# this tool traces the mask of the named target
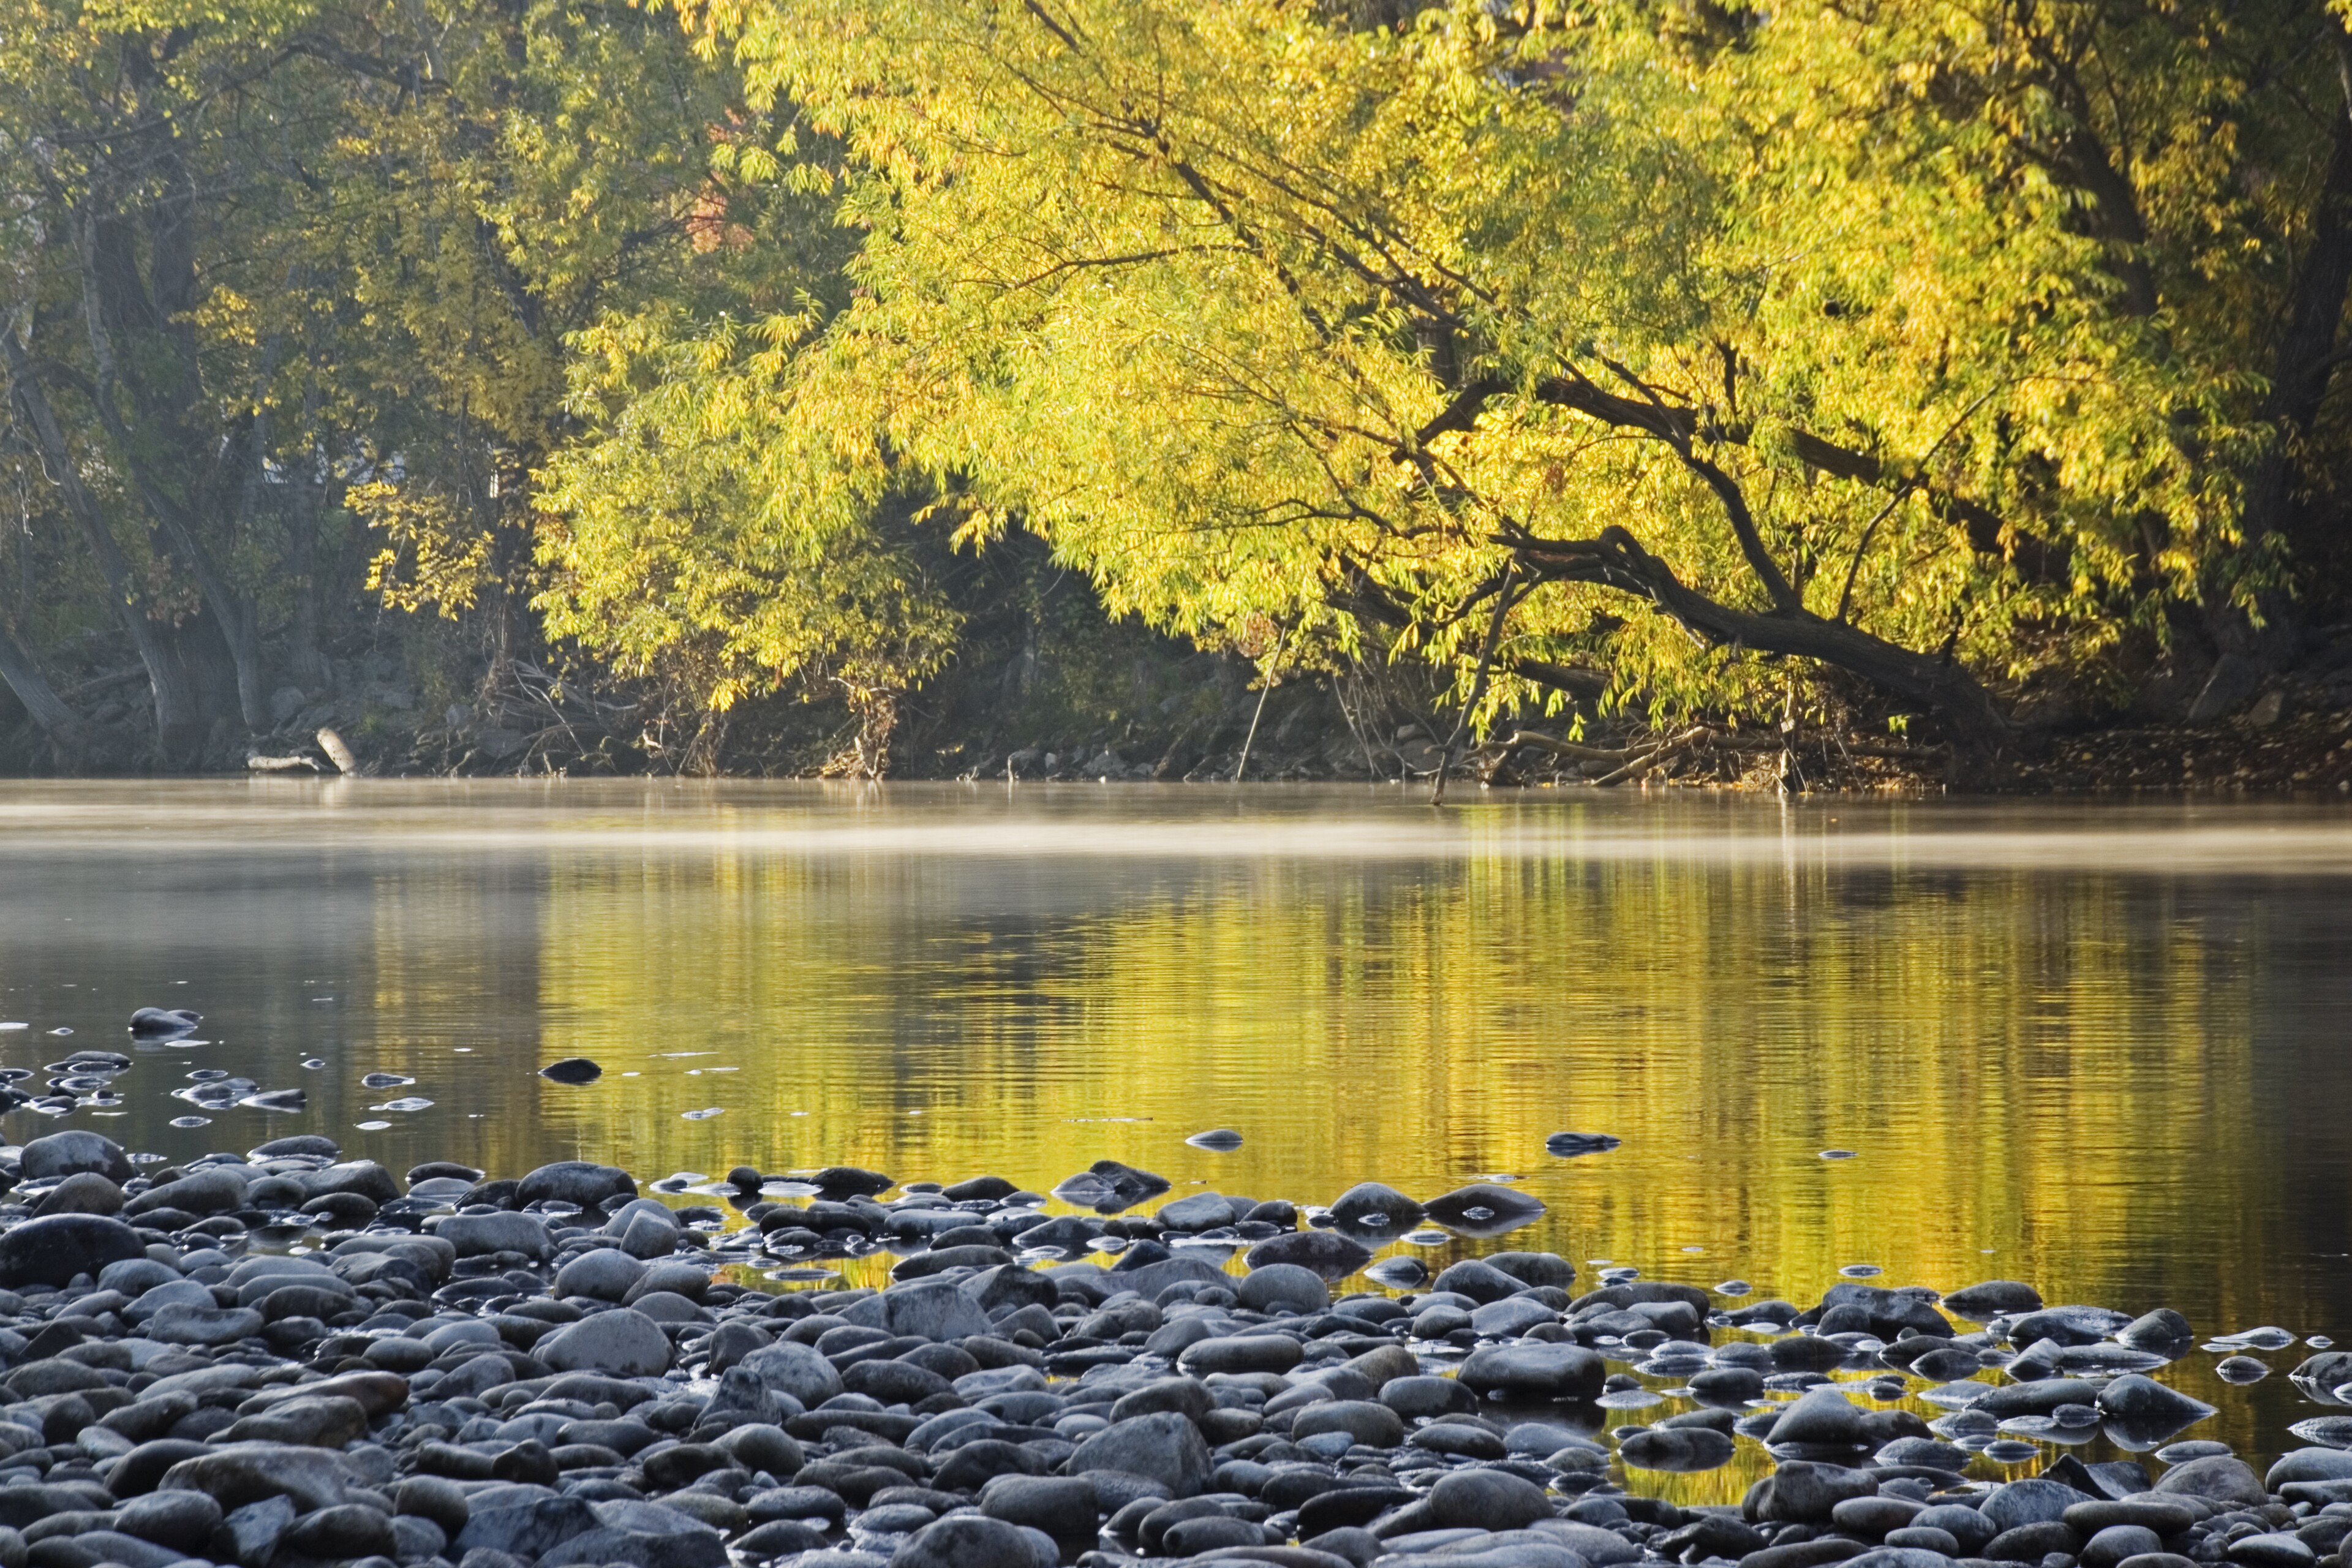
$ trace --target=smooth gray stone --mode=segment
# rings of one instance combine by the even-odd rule
[[[1206,1489],[1212,1474],[1211,1457],[1197,1427],[1183,1415],[1171,1412],[1153,1414],[1118,1422],[1084,1440],[1066,1462],[1069,1473],[1076,1476],[1091,1470],[1119,1470],[1140,1476],[1167,1487],[1172,1496],[1181,1499],[1196,1495]]]
[[[2153,1489],[2158,1494],[2195,1496],[2217,1502],[2259,1508],[2269,1500],[2260,1478],[2242,1460],[2231,1456],[2212,1456],[2175,1465],[2156,1484]]]
[[[668,1369],[672,1359],[672,1343],[656,1322],[635,1309],[620,1308],[594,1314],[542,1338],[532,1351],[539,1360],[558,1372],[595,1372],[625,1377],[656,1375]]]
[[[144,1246],[131,1227],[120,1220],[105,1215],[67,1213],[26,1220],[0,1234],[0,1288],[13,1290],[34,1285],[67,1286],[79,1275],[96,1276],[110,1264],[144,1257]]]
[[[616,1247],[604,1247],[583,1253],[563,1265],[554,1276],[553,1293],[558,1296],[583,1296],[619,1302],[647,1271],[645,1263]]]
[[[1986,1496],[1978,1511],[2000,1532],[2031,1524],[2063,1521],[2066,1510],[2087,1500],[2086,1495],[2056,1480],[2032,1479],[2007,1483]]]
[[[1771,1429],[1769,1440],[1772,1444],[1799,1443],[1839,1447],[1856,1446],[1862,1436],[1862,1413],[1841,1390],[1826,1386],[1810,1392],[1781,1411]]]
[[[957,1282],[944,1279],[922,1279],[896,1287],[852,1304],[840,1313],[845,1321],[857,1326],[883,1329],[893,1336],[911,1336],[939,1342],[989,1334],[992,1326],[979,1304],[959,1289]]]
[[[501,1212],[480,1215],[454,1215],[444,1220],[434,1234],[455,1247],[458,1258],[473,1257],[502,1252],[514,1252],[537,1260],[551,1255],[552,1244],[544,1223],[534,1215]]]
[[[812,1410],[844,1392],[838,1371],[811,1345],[784,1341],[751,1353],[739,1364],[772,1389],[793,1397]]]
[[[1381,1448],[1393,1447],[1404,1441],[1405,1426],[1402,1417],[1387,1405],[1368,1401],[1333,1401],[1302,1407],[1293,1420],[1291,1433],[1293,1441],[1323,1433],[1345,1433],[1358,1444]]]
[[[1049,1538],[1003,1521],[977,1515],[958,1515],[938,1521],[911,1536],[888,1561],[891,1568],[1055,1568],[1061,1557]]]
[[[635,1196],[637,1189],[635,1180],[623,1169],[586,1162],[566,1161],[541,1166],[520,1179],[516,1201],[522,1205],[551,1199],[569,1203],[593,1214],[607,1198],[617,1195]]]
[[[1460,1382],[1478,1394],[1505,1399],[1556,1399],[1597,1397],[1606,1373],[1600,1355],[1574,1344],[1525,1343],[1480,1347],[1471,1352],[1457,1375]]]
[[[84,1172],[97,1173],[120,1184],[130,1180],[135,1172],[121,1146],[89,1130],[72,1129],[33,1139],[23,1146],[19,1165],[21,1180],[29,1183],[61,1179]]]
[[[1235,1286],[1237,1305],[1248,1310],[1265,1311],[1286,1307],[1304,1315],[1320,1311],[1329,1305],[1329,1290],[1322,1277],[1313,1270],[1295,1265],[1276,1263],[1255,1268]]]

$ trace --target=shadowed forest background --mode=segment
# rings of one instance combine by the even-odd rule
[[[380,772],[710,772],[1204,777],[1479,775],[2193,784],[2231,777],[2329,790],[2352,774],[2352,455],[2341,327],[2352,279],[2352,31],[2315,0],[1915,0],[1756,10],[1694,4],[843,0],[667,5],[0,1],[0,771],[98,773],[309,764],[327,727]]]

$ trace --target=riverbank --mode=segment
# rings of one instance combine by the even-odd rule
[[[2178,1358],[2221,1354],[2225,1382],[2256,1377],[2295,1342],[2274,1329],[2203,1343],[2178,1313],[2047,1306],[2030,1284],[1995,1279],[1948,1292],[1850,1279],[1811,1306],[1577,1265],[1507,1243],[1544,1205],[1492,1183],[1419,1201],[1368,1182],[1319,1206],[1170,1189],[1150,1172],[1105,1161],[1040,1193],[992,1175],[941,1185],[849,1167],[653,1183],[580,1160],[502,1177],[440,1161],[396,1175],[313,1134],[163,1167],[73,1130],[25,1143],[1,1210],[0,1560],[34,1568],[357,1563],[413,1568],[721,1568],[730,1561],[827,1568],[1008,1568],[1243,1560],[1307,1568],[1605,1568],[1638,1562],[1933,1568],[2019,1562],[2048,1568],[2339,1568],[2352,1506],[2352,1415],[2324,1414],[2279,1435],[2276,1462],[2194,1436],[2214,1408],[2159,1381]],[[1422,1226],[1490,1247],[1436,1274],[1376,1249]],[[2352,1399],[2352,1358],[2314,1339],[2293,1371],[2314,1402]]]

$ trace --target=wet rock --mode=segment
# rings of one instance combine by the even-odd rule
[[[1185,1142],[1192,1146],[1213,1152],[1230,1152],[1242,1146],[1243,1135],[1234,1129],[1215,1129],[1193,1134],[1185,1139]]]
[[[1191,1195],[1162,1206],[1154,1217],[1167,1229],[1181,1232],[1195,1233],[1234,1224],[1238,1217],[1230,1201],[1218,1194],[1210,1192]]]
[[[121,1188],[107,1176],[94,1172],[82,1172],[70,1176],[37,1201],[34,1210],[36,1216],[60,1214],[118,1215],[123,1208],[125,1200]]]
[[[520,1206],[550,1200],[572,1204],[585,1211],[596,1211],[608,1197],[636,1195],[636,1183],[625,1170],[587,1162],[567,1161],[542,1165],[522,1177],[515,1194]]]
[[[1731,1435],[1704,1427],[1675,1427],[1651,1426],[1626,1437],[1620,1445],[1619,1456],[1628,1468],[1654,1471],[1689,1473],[1718,1468],[1732,1459],[1737,1447]]]
[[[1422,1205],[1396,1190],[1377,1182],[1366,1182],[1350,1188],[1332,1203],[1329,1213],[1335,1224],[1354,1228],[1389,1228],[1399,1234],[1419,1223],[1425,1212]]]
[[[540,1568],[567,1568],[575,1564],[626,1563],[637,1568],[724,1568],[728,1558],[720,1530],[674,1505],[614,1498],[589,1504],[594,1523],[539,1556]]]
[[[1325,1280],[1337,1281],[1363,1268],[1373,1258],[1373,1251],[1352,1239],[1332,1231],[1306,1230],[1275,1237],[1253,1246],[1245,1256],[1245,1264],[1254,1270],[1279,1264],[1294,1265],[1307,1269]]]
[[[486,1548],[533,1562],[561,1544],[595,1528],[598,1522],[588,1501],[577,1497],[551,1495],[541,1487],[512,1485],[488,1489],[469,1500],[469,1515],[466,1526],[450,1544],[459,1553]]]
[[[1832,1388],[1822,1388],[1808,1394],[1783,1410],[1772,1426],[1770,1440],[1774,1445],[1803,1444],[1825,1447],[1856,1446],[1862,1437],[1862,1413],[1843,1393]]]
[[[1084,1440],[1066,1461],[1069,1473],[1078,1476],[1093,1470],[1117,1470],[1141,1476],[1167,1487],[1172,1497],[1182,1498],[1196,1495],[1206,1488],[1212,1470],[1208,1450],[1197,1427],[1185,1416],[1171,1412],[1149,1415],[1118,1422]]]
[[[172,1038],[184,1036],[194,1031],[201,1023],[203,1016],[188,1009],[165,1009],[145,1005],[136,1010],[130,1020],[129,1031],[134,1037],[152,1039]]]
[[[2307,1447],[2288,1452],[2274,1462],[2265,1475],[2263,1483],[2266,1489],[2275,1492],[2290,1482],[2319,1481],[2352,1479],[2352,1451],[2330,1448]]]
[[[1497,1237],[1532,1223],[1545,1213],[1545,1205],[1528,1194],[1495,1184],[1478,1182],[1432,1199],[1425,1206],[1426,1217],[1433,1223],[1465,1236],[1482,1238]]]
[[[785,1342],[754,1352],[739,1364],[772,1390],[791,1395],[811,1410],[845,1392],[836,1368],[811,1345]]]
[[[622,1301],[647,1271],[645,1263],[614,1247],[599,1247],[578,1255],[558,1270],[552,1282],[557,1296],[585,1296],[610,1301]]]
[[[1462,1384],[1482,1396],[1506,1400],[1588,1399],[1599,1396],[1606,1373],[1600,1355],[1574,1344],[1522,1343],[1479,1346],[1465,1362],[1457,1376]]]
[[[342,1504],[314,1511],[301,1518],[281,1539],[278,1549],[314,1558],[340,1563],[362,1557],[388,1555],[396,1548],[390,1515],[362,1504]]]
[[[1304,1315],[1322,1310],[1329,1305],[1329,1292],[1322,1277],[1314,1271],[1296,1265],[1274,1264],[1254,1269],[1234,1287],[1238,1305],[1253,1310],[1270,1311],[1285,1308]]]
[[[1118,1213],[1170,1190],[1171,1184],[1163,1177],[1109,1159],[1096,1162],[1089,1169],[1066,1178],[1053,1189],[1053,1195],[1076,1206],[1090,1207],[1105,1213]]]
[[[2044,1304],[2038,1291],[2029,1285],[2016,1280],[1992,1280],[1973,1285],[1948,1293],[1942,1298],[1941,1306],[1954,1315],[1972,1321],[1988,1322],[2001,1316],[2039,1311]]]
[[[593,1081],[602,1077],[603,1068],[592,1059],[582,1056],[560,1059],[540,1069],[540,1075],[556,1082],[571,1085],[581,1085]]]
[[[460,1258],[510,1252],[534,1259],[545,1258],[553,1248],[545,1223],[533,1215],[519,1213],[494,1213],[477,1215],[457,1214],[445,1219],[432,1234],[451,1245]]]
[[[19,1289],[34,1285],[66,1286],[78,1275],[96,1276],[110,1264],[145,1257],[144,1245],[131,1226],[114,1218],[92,1214],[65,1213],[27,1220],[0,1235],[0,1289]]]
[[[982,1516],[961,1515],[938,1521],[914,1534],[888,1561],[892,1568],[1055,1568],[1060,1558],[1049,1539],[1036,1536],[1010,1522]]]
[[[134,1170],[121,1146],[95,1132],[83,1130],[69,1130],[34,1139],[24,1145],[20,1161],[20,1177],[26,1182],[57,1180],[85,1172],[96,1173],[118,1184],[130,1181]]]
[[[2190,1324],[2181,1314],[2168,1308],[2160,1308],[2145,1314],[2115,1332],[2116,1341],[2126,1346],[2158,1353],[2174,1353],[2193,1343],[2195,1336]]]
[[[667,1371],[672,1361],[672,1345],[657,1323],[638,1310],[625,1307],[601,1312],[556,1331],[535,1344],[532,1354],[556,1372],[596,1372],[621,1377],[652,1376]]]
[[[2144,1431],[2160,1431],[2168,1436],[2216,1414],[2215,1408],[2143,1375],[2135,1373],[2116,1377],[2099,1391],[2096,1401],[2099,1410],[2128,1426]]]
[[[1613,1150],[1621,1145],[1622,1140],[1616,1136],[1603,1133],[1562,1131],[1553,1133],[1547,1138],[1545,1147],[1548,1153],[1561,1157],[1575,1157]]]
[[[1211,1339],[1197,1342],[1183,1351],[1179,1363],[1187,1374],[1204,1377],[1215,1373],[1286,1373],[1299,1363],[1304,1352],[1298,1342],[1283,1335],[1265,1334]]]
[[[2189,1460],[2173,1467],[2157,1482],[2154,1490],[2160,1494],[2193,1496],[2225,1504],[2259,1508],[2269,1500],[2260,1478],[2242,1460],[2231,1456],[2214,1456]]]
[[[207,1454],[181,1460],[163,1474],[161,1489],[201,1491],[229,1510],[273,1499],[289,1499],[299,1512],[344,1503],[351,1474],[341,1457],[321,1449],[268,1443],[234,1443]]]
[[[1986,1521],[1998,1531],[2005,1531],[2025,1525],[2063,1521],[2067,1509],[2084,1500],[2084,1494],[2054,1480],[2036,1479],[2007,1483],[1988,1495],[1979,1510]]]

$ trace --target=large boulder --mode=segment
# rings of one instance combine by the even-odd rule
[[[2154,1490],[2160,1493],[2188,1495],[2234,1507],[2260,1508],[2269,1500],[2260,1477],[2242,1460],[2228,1454],[2188,1460],[2172,1468],[2157,1482]]]
[[[23,1222],[0,1236],[0,1288],[15,1289],[32,1285],[66,1286],[79,1275],[96,1277],[110,1264],[145,1257],[144,1246],[132,1227],[110,1216],[65,1212]]]
[[[1587,1399],[1599,1395],[1606,1374],[1601,1358],[1596,1352],[1574,1344],[1536,1342],[1482,1346],[1473,1351],[1458,1373],[1458,1380],[1479,1395],[1507,1401]]]
[[[617,1195],[635,1196],[638,1189],[633,1176],[620,1168],[578,1161],[564,1161],[539,1167],[522,1178],[515,1194],[519,1206],[551,1199],[572,1204],[585,1211],[596,1211],[607,1198]]]
[[[1087,1437],[1070,1457],[1066,1468],[1073,1476],[1097,1470],[1116,1470],[1139,1475],[1166,1486],[1174,1498],[1192,1497],[1206,1489],[1213,1472],[1208,1449],[1197,1427],[1184,1415],[1163,1411],[1120,1421]]]
[[[341,1456],[320,1448],[261,1442],[237,1442],[174,1464],[163,1476],[160,1490],[197,1490],[229,1510],[279,1497],[290,1500],[300,1513],[346,1502],[352,1474]]]
[[[673,1345],[659,1325],[642,1312],[625,1307],[599,1312],[559,1330],[538,1342],[532,1353],[557,1373],[596,1372],[621,1377],[656,1376],[670,1368]]]
[[[93,1172],[119,1184],[129,1181],[134,1173],[125,1152],[119,1144],[93,1131],[77,1129],[60,1131],[33,1140],[23,1146],[19,1175],[25,1183],[56,1180],[84,1172]]]
[[[1333,1231],[1304,1230],[1279,1235],[1255,1244],[1245,1256],[1245,1262],[1252,1270],[1283,1263],[1306,1268],[1327,1280],[1338,1280],[1356,1272],[1370,1262],[1374,1252],[1355,1240]]]
[[[985,1312],[954,1280],[927,1279],[899,1286],[851,1304],[841,1315],[845,1321],[857,1326],[885,1329],[894,1336],[918,1337],[936,1342],[990,1334],[992,1326]]]

